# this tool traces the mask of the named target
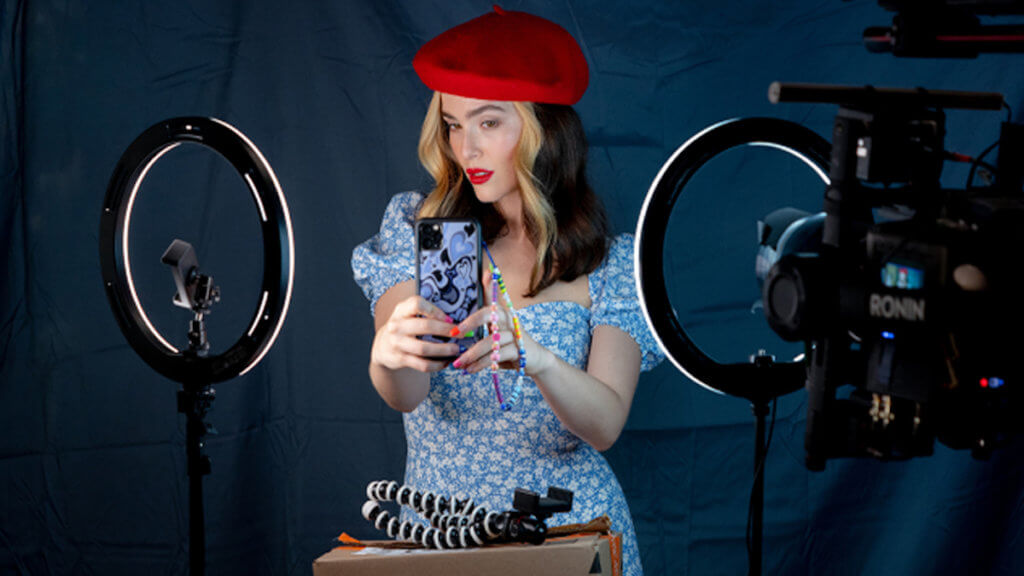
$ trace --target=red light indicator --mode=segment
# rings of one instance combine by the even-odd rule
[[[986,378],[982,378],[980,381],[980,386],[983,388],[987,388],[988,386],[988,379]]]

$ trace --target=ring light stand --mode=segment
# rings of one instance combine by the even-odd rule
[[[780,149],[800,159],[811,168],[827,183],[831,146],[824,138],[799,124],[773,118],[749,118],[729,120],[710,126],[683,144],[663,166],[649,189],[637,224],[635,249],[636,285],[643,314],[661,348],[679,371],[698,384],[716,393],[743,397],[751,402],[756,421],[755,452],[755,477],[751,501],[753,530],[749,561],[749,574],[761,574],[765,424],[770,400],[799,389],[805,379],[805,365],[801,362],[775,362],[773,358],[762,351],[751,357],[751,363],[720,364],[711,359],[688,337],[669,299],[664,271],[664,240],[673,206],[692,177],[709,160],[730,149],[745,145],[764,146]]]
[[[216,395],[212,385],[245,374],[259,363],[272,346],[282,327],[291,299],[294,274],[294,244],[290,217],[285,198],[273,170],[253,143],[233,126],[214,118],[186,117],[165,120],[145,130],[124,152],[114,170],[105,196],[100,229],[100,262],[106,293],[119,327],[136,353],[159,374],[183,384],[178,394],[178,411],[186,414],[186,447],[190,500],[190,574],[200,576],[205,573],[205,552],[202,477],[210,472],[210,459],[202,453],[202,436],[213,429],[203,421]],[[246,332],[225,352],[209,357],[203,316],[219,297],[210,277],[200,274],[192,247],[176,239],[162,258],[172,267],[178,289],[174,303],[196,312],[189,329],[189,349],[178,350],[154,328],[141,305],[132,275],[129,236],[133,206],[141,185],[151,167],[166,153],[185,142],[203,145],[222,155],[243,178],[256,205],[262,235],[264,260],[260,302]]]

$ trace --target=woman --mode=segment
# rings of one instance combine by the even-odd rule
[[[542,18],[499,9],[459,26],[428,42],[413,62],[423,82],[435,91],[420,134],[420,159],[435,180],[435,189],[426,197],[416,193],[397,194],[388,205],[380,233],[356,248],[353,255],[355,278],[370,299],[376,327],[369,370],[374,387],[390,406],[403,412],[408,446],[406,483],[419,489],[472,499],[492,510],[508,509],[516,486],[544,493],[550,484],[575,492],[573,512],[552,517],[551,523],[585,522],[604,513],[612,518],[613,528],[623,533],[623,574],[642,574],[634,530],[621,488],[600,452],[612,446],[625,424],[640,370],[652,368],[662,357],[640,314],[632,277],[632,236],[607,237],[605,214],[585,179],[586,145],[580,120],[571,107],[582,95],[587,83],[586,62],[578,45],[565,30]],[[415,292],[413,219],[442,216],[475,216],[506,284],[521,326],[522,355],[514,337],[509,307],[498,306],[499,361],[513,369],[498,371],[502,386],[512,388],[521,355],[525,357],[525,379],[512,409],[499,411],[490,374],[493,341],[488,337],[462,352],[455,343],[425,343],[418,335],[452,336],[451,320]],[[485,306],[454,327],[462,334],[489,323],[491,308]],[[491,286],[488,270],[483,286]],[[437,359],[456,356],[452,363]]]

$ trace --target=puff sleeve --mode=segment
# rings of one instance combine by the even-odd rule
[[[608,325],[617,327],[630,335],[637,343],[641,352],[641,371],[647,371],[653,369],[664,359],[664,355],[644,319],[635,287],[633,257],[633,245],[634,239],[632,234],[620,234],[612,240],[606,260],[594,273],[597,282],[591,282],[591,295],[592,305],[590,325],[591,332],[599,325]]]
[[[415,192],[405,192],[393,196],[385,211],[379,232],[354,248],[351,261],[354,279],[370,302],[371,315],[375,313],[375,307],[378,300],[388,289],[397,284],[414,278],[415,270],[414,221],[423,198],[422,194]]]

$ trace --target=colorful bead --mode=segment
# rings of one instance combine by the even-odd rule
[[[509,294],[499,267],[495,263],[487,245],[484,242],[483,247],[489,259],[492,276],[492,290],[490,328],[492,335],[492,362],[491,366],[492,378],[500,410],[509,411],[520,398],[523,381],[525,377],[526,355],[522,334],[522,328]],[[504,399],[500,389],[498,374],[498,362],[500,358],[500,334],[497,311],[499,291],[502,296],[511,318],[512,330],[519,356],[519,360],[516,381],[508,401]]]

